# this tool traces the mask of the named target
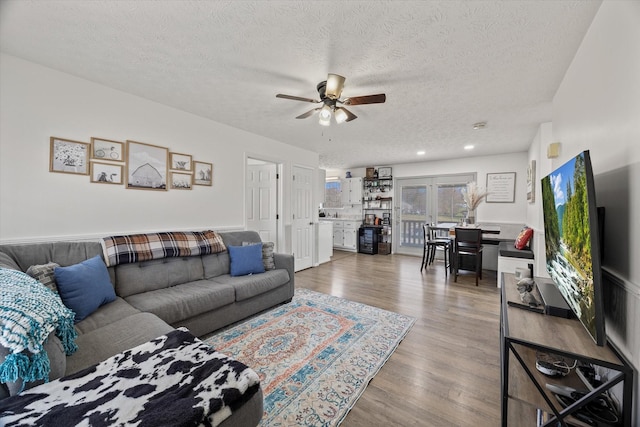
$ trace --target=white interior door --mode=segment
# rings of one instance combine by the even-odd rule
[[[306,168],[295,166],[293,168],[292,199],[293,214],[292,223],[292,246],[295,263],[295,271],[301,270],[312,267],[313,261],[314,234],[313,213],[313,170]]]
[[[246,221],[247,229],[258,232],[263,242],[274,242],[274,249],[277,251],[277,165],[273,163],[260,162],[258,164],[253,160],[247,164],[246,194],[247,196],[246,214],[247,216]]]

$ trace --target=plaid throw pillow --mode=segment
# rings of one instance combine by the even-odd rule
[[[274,258],[274,242],[262,242],[262,259],[265,270],[273,270],[276,268]],[[241,246],[257,245],[261,243],[247,242],[243,242]]]
[[[34,265],[29,267],[26,272],[28,275],[37,280],[42,284],[54,292],[58,292],[55,279],[54,271],[56,267],[60,267],[60,265],[54,262],[51,262],[46,264],[40,265]]]

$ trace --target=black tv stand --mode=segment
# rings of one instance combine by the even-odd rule
[[[621,395],[616,395],[620,400],[620,427],[628,427],[632,425],[634,373],[631,364],[610,345],[598,347],[577,318],[568,319],[521,309],[511,304],[521,302],[514,274],[504,273],[499,277],[502,281],[500,314],[501,362],[502,426],[539,426],[548,427],[582,425],[577,418],[591,401],[616,386],[621,387]],[[549,377],[535,369],[539,352],[570,360],[576,360],[579,366],[591,366],[598,369],[606,368],[606,376],[602,378],[602,383],[596,387],[584,384],[575,368],[563,377]],[[548,383],[577,390],[591,390],[569,407],[563,407],[552,390],[546,388]],[[544,279],[534,278],[542,283]]]

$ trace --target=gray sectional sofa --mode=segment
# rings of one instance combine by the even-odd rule
[[[291,300],[294,294],[294,261],[291,255],[274,253],[275,269],[261,274],[230,277],[230,256],[227,251],[216,254],[188,257],[165,258],[107,267],[116,295],[115,301],[106,304],[75,325],[79,336],[76,340],[79,350],[70,356],[65,356],[59,341],[52,335],[46,347],[52,366],[50,380],[75,373],[118,353],[148,341],[178,327],[187,327],[195,336],[201,336],[274,306]],[[104,256],[100,242],[52,242],[32,244],[0,245],[0,267],[25,271],[31,266],[55,262],[63,266],[73,265],[98,255]],[[262,393],[259,393],[221,425],[256,425],[262,415]],[[219,232],[226,246],[242,246],[244,242],[256,243],[261,242],[259,235],[253,231]],[[10,384],[0,384],[0,399],[21,389]],[[0,360],[4,359],[0,348]]]

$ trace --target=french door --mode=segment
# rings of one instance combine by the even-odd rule
[[[461,222],[466,212],[466,208],[462,196],[462,192],[466,187],[466,183],[476,180],[476,174],[461,174],[455,175],[405,178],[395,179],[395,197],[394,252],[399,254],[416,255],[422,255],[424,241],[423,230],[423,224],[430,223],[450,222],[455,223]]]
[[[397,179],[395,186],[395,198],[396,203],[395,210],[394,238],[395,246],[394,252],[399,254],[418,255],[422,255],[423,243],[423,224],[433,221],[430,211],[431,178],[408,178],[406,179]]]

